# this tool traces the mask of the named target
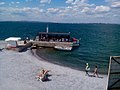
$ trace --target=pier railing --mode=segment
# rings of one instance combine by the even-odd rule
[[[108,77],[108,83],[107,90],[120,90],[120,56],[112,56],[111,55],[109,64]]]

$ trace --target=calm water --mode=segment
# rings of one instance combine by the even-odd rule
[[[86,61],[87,62],[90,64],[91,70],[91,71],[93,70],[95,65],[98,65],[99,71],[99,72],[103,73],[107,73],[108,65],[110,56],[116,56],[120,55],[120,25],[114,24],[67,24],[49,23],[30,22],[0,22],[0,40],[3,40],[9,37],[14,36],[21,37],[24,39],[27,37],[34,38],[37,33],[37,32],[44,31],[45,31],[47,24],[49,25],[49,32],[71,32],[71,37],[81,38],[80,47],[75,49],[71,52],[56,51],[56,50],[48,48],[41,49],[36,52],[43,58],[48,61],[53,63],[62,65],[77,69],[82,70],[84,70],[85,66]]]

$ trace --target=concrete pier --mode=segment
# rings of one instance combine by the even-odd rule
[[[24,44],[24,42],[23,41],[19,41],[17,42],[18,44],[17,48],[15,48],[15,51],[21,52],[27,50],[30,46],[32,50],[32,48],[42,47],[53,48],[56,46],[65,47],[73,47],[73,43],[71,42],[61,42],[47,41],[26,41],[28,42]]]
[[[72,42],[53,42],[41,41],[32,41],[33,45],[37,45],[39,47],[49,47],[54,48],[54,46],[63,46],[70,47],[71,46],[72,48],[73,44]]]

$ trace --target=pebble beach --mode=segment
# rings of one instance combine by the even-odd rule
[[[37,56],[36,55],[33,51],[32,53],[31,50],[27,50],[26,52],[19,52],[7,50],[6,51],[5,49],[0,52],[0,89],[3,90],[106,90],[107,82],[107,75],[101,75],[99,76],[103,78],[91,77],[86,76],[84,71],[75,70],[70,68],[61,66],[47,62],[41,58]],[[49,80],[44,82],[38,81],[35,78],[35,77],[39,72],[41,69],[45,69],[50,70],[49,75],[50,73]],[[3,42],[4,41],[0,42],[0,48],[2,48],[3,47],[5,43]],[[91,72],[90,74],[92,74]]]

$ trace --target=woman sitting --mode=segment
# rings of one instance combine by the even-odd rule
[[[46,70],[42,69],[39,74],[35,77],[38,81],[41,80],[39,81],[43,81],[47,79],[47,77],[49,70]]]

